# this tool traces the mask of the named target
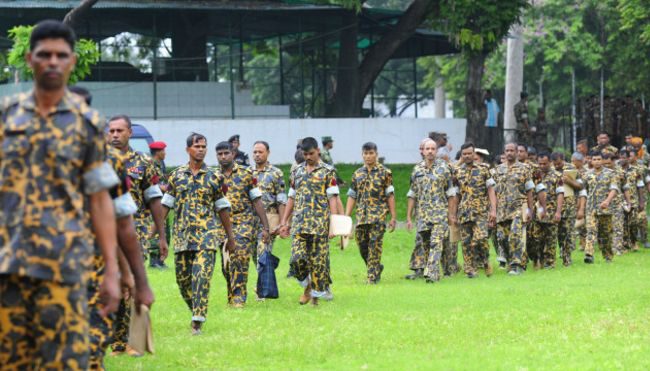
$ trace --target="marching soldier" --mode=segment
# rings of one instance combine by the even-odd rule
[[[572,264],[571,253],[575,248],[574,244],[575,238],[574,233],[577,209],[578,205],[577,200],[583,199],[577,195],[584,187],[581,174],[577,168],[571,163],[564,162],[564,154],[557,152],[553,152],[551,157],[555,170],[561,174],[564,192],[564,201],[561,208],[562,217],[558,225],[558,244],[560,248],[560,254],[564,266],[569,266]],[[572,191],[570,195],[566,190],[569,186]],[[581,156],[578,152],[573,157]]]
[[[155,172],[159,179],[159,186],[163,194],[167,189],[167,179],[166,170],[164,162],[166,155],[166,143],[159,141],[149,143],[151,158]],[[160,258],[159,235],[154,231],[154,232],[149,240],[149,256],[150,260],[149,265],[152,268],[160,268],[164,269],[168,267],[164,263]],[[168,243],[169,233],[168,224],[165,219],[165,232]]]
[[[624,232],[626,227],[625,222],[625,213],[630,209],[629,192],[629,188],[626,183],[625,174],[623,170],[614,160],[614,157],[611,153],[607,152],[602,155],[602,160],[603,166],[612,170],[615,174],[616,179],[619,191],[611,202],[612,216],[612,232],[613,230],[612,247],[613,251],[618,255],[623,254],[624,244]]]
[[[454,167],[454,181],[458,188],[458,209],[457,213],[463,247],[464,271],[468,278],[476,278],[478,268],[484,268],[486,276],[492,276],[492,268],[489,263],[488,225],[496,225],[496,196],[494,188],[496,184],[490,173],[488,165],[475,162],[475,151],[473,143],[466,143],[461,146],[461,159],[462,163]]]
[[[422,244],[427,260],[424,275],[427,283],[432,283],[440,280],[440,265],[444,241],[448,234],[449,222],[456,223],[456,216],[453,212],[456,199],[456,189],[452,183],[451,167],[444,160],[436,159],[437,145],[432,139],[424,143],[424,163],[415,167],[411,179],[411,186],[407,195],[408,199],[407,214],[407,227],[410,231],[413,226],[411,218],[414,208],[417,202],[417,232],[422,235]]]
[[[620,151],[620,163],[625,175],[626,184],[625,188],[629,193],[630,206],[625,215],[624,248],[626,250],[638,251],[638,245],[637,247],[638,236],[641,231],[641,225],[644,221],[646,215],[639,216],[645,208],[645,186],[643,172],[643,168],[636,163],[637,159],[633,147],[625,148]]]
[[[174,249],[176,279],[181,295],[191,312],[191,330],[193,335],[200,335],[202,326],[206,320],[210,285],[217,253],[226,238],[225,253],[235,254],[235,238],[230,219],[230,211],[231,205],[225,195],[226,189],[223,176],[209,169],[204,161],[207,150],[207,140],[202,134],[192,133],[186,140],[186,147],[189,158],[188,164],[176,168],[169,176],[168,191],[162,199],[166,215],[171,208],[175,213],[172,238]],[[224,236],[219,234],[217,214],[224,232]]]
[[[311,300],[312,305],[318,305],[319,299],[327,295],[331,281],[329,274],[329,229],[330,215],[338,212],[338,202],[339,189],[337,185],[334,169],[320,160],[320,153],[316,139],[309,137],[303,139],[301,146],[305,161],[297,167],[291,177],[291,187],[288,194],[289,198],[282,217],[279,232],[282,238],[287,238],[291,232],[293,238],[292,242],[291,265],[297,279],[305,290],[299,300],[300,305],[308,304]],[[287,222],[292,215],[291,231]]]
[[[367,267],[367,284],[374,284],[379,283],[383,269],[381,262],[383,243],[383,237],[386,229],[385,222],[387,212],[390,212],[391,218],[389,224],[389,232],[394,231],[396,224],[396,216],[392,172],[377,162],[378,155],[376,143],[369,142],[362,145],[362,155],[365,165],[354,172],[348,194],[348,199],[346,207],[346,215],[351,216],[353,211],[356,210],[357,224],[355,236],[362,257]]]
[[[405,276],[404,278],[410,280],[420,279],[424,277],[425,260],[426,258],[424,249],[422,243],[422,237],[420,233],[416,233],[414,247],[410,259],[409,267],[413,272]],[[426,138],[419,143],[419,152],[422,159],[414,168],[413,172],[418,168],[418,165],[424,165],[424,144],[431,138]],[[413,216],[417,215],[417,203],[414,205]],[[411,179],[413,179],[413,173],[411,174]]]
[[[242,166],[246,167],[250,167],[250,162],[248,154],[239,150],[240,144],[240,134],[236,134],[227,139],[233,149],[234,153],[235,153],[234,158],[237,163]]]
[[[591,152],[599,152],[602,154],[608,153],[612,155],[617,155],[618,149],[610,144],[610,137],[607,131],[601,131],[597,137],[597,145],[592,147]]]
[[[561,222],[564,199],[564,190],[562,174],[553,169],[551,163],[551,155],[547,153],[541,153],[538,157],[540,171],[539,173],[538,188],[541,184],[546,189],[545,194],[545,205],[546,209],[545,216],[538,215],[536,220],[539,230],[539,235],[532,241],[536,246],[537,255],[540,259],[540,264],[546,269],[552,269],[555,267],[556,249],[558,238],[558,230],[557,225]]]
[[[535,187],[530,169],[525,165],[516,161],[517,144],[509,142],[504,148],[506,163],[499,165],[496,170],[497,218],[497,238],[504,248],[509,267],[508,275],[522,275],[526,262],[526,224],[532,219],[533,201],[533,191]],[[545,202],[545,198],[541,198],[541,202]],[[542,215],[545,210],[541,210]],[[540,191],[544,190],[541,186]]]
[[[215,146],[219,165],[214,171],[223,177],[231,207],[230,215],[235,242],[234,250],[230,257],[230,264],[224,268],[224,275],[228,285],[228,303],[235,308],[243,308],[247,298],[248,269],[252,252],[256,247],[254,243],[256,238],[255,213],[262,225],[261,238],[263,244],[270,244],[270,234],[268,222],[262,200],[262,193],[257,186],[257,178],[255,178],[251,169],[241,166],[234,161],[234,152],[228,142],[222,142]]]
[[[517,126],[516,125],[517,138],[518,142],[523,143],[526,145],[531,144],[532,135],[533,131],[530,125],[528,113],[528,93],[524,92],[521,92],[520,95],[521,100],[514,106],[514,110],[515,118]]]

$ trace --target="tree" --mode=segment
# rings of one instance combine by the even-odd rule
[[[432,25],[437,25],[447,32],[461,51],[462,62],[466,65],[465,106],[465,115],[467,119],[466,141],[471,141],[480,147],[488,147],[488,136],[484,123],[486,114],[483,96],[484,92],[483,81],[486,61],[490,53],[497,49],[500,43],[506,36],[512,24],[518,21],[527,4],[525,0],[498,1],[480,0],[445,0],[441,5],[439,18],[432,20]]]
[[[394,26],[369,48],[367,52],[360,61],[357,48],[358,26],[358,19],[355,9],[360,9],[365,1],[348,1],[338,1],[348,7],[352,8],[343,18],[344,27],[340,34],[340,46],[337,73],[337,86],[332,103],[328,110],[328,115],[334,117],[360,117],[363,100],[368,93],[374,81],[390,58],[403,42],[413,35],[415,31],[431,13],[436,13],[440,0],[413,0]]]

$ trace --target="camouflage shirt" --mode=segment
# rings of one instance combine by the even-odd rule
[[[285,192],[285,184],[282,171],[268,162],[263,169],[258,169],[256,165],[252,168],[253,174],[257,181],[257,186],[262,193],[262,202],[267,213],[277,214],[279,205],[284,205],[287,201],[287,196]]]
[[[311,172],[307,171],[306,162],[298,165],[291,177],[288,197],[294,199],[292,226],[292,234],[298,234],[329,235],[329,221],[331,213],[329,205],[329,198],[338,196],[339,190],[336,181],[334,168],[320,161]]]
[[[329,165],[333,165],[333,160],[330,153],[329,154],[329,150],[323,148],[320,153],[321,159],[324,162]]]
[[[82,283],[86,280],[93,261],[93,239],[90,227],[88,195],[114,187],[119,181],[110,165],[105,162],[106,155],[103,131],[104,122],[96,111],[90,108],[76,96],[66,91],[65,95],[53,110],[42,117],[36,105],[33,93],[21,94],[4,100],[0,109],[0,138],[2,145],[0,158],[0,274],[13,274],[44,280],[67,283]]]
[[[188,165],[180,166],[169,175],[169,188],[162,201],[163,205],[175,211],[175,220],[172,232],[172,239],[175,252],[206,250],[215,250],[219,248],[220,239],[218,235],[218,229],[221,225],[216,214],[220,210],[230,208],[230,203],[225,196],[226,188],[223,177],[211,170],[204,164],[195,176]]]
[[[513,165],[503,164],[497,166],[495,175],[497,200],[497,222],[503,222],[511,220],[519,214],[523,206],[527,201],[527,192],[533,190],[535,187],[530,169],[527,165],[516,161]]]
[[[517,130],[524,130],[524,121],[528,121],[528,107],[527,103],[523,101],[520,101],[514,105],[514,112],[517,125]]]
[[[441,223],[448,224],[448,207],[449,203],[448,198],[455,196],[457,191],[452,182],[452,171],[450,165],[444,161],[437,159],[429,169],[426,165],[426,162],[416,165],[412,173],[410,181],[410,187],[407,197],[414,199],[417,205],[416,217],[417,217],[417,232],[429,230],[436,224]]]
[[[625,180],[626,182],[625,189],[629,191],[631,204],[631,207],[638,208],[640,199],[639,195],[639,191],[644,189],[644,185],[645,186],[643,173],[644,171],[642,167],[636,164],[628,166],[625,170]]]
[[[356,201],[356,218],[359,225],[376,223],[379,222],[383,223],[388,211],[388,198],[394,191],[392,173],[389,169],[380,164],[378,164],[371,169],[364,166],[356,170],[353,175],[351,184],[347,194],[348,196]]]
[[[539,172],[539,178],[537,182],[538,186],[542,185],[546,192],[546,218],[537,221],[543,223],[554,223],[554,217],[557,210],[557,198],[559,194],[564,194],[564,186],[561,173],[553,169],[549,169],[549,171],[545,173],[542,171]]]
[[[462,163],[453,167],[453,174],[454,182],[459,189],[458,222],[462,224],[464,223],[475,222],[480,219],[487,220],[489,208],[488,188],[496,186],[496,184],[490,173],[490,167],[486,164],[478,164],[468,165]]]
[[[606,199],[611,189],[620,193],[617,177],[613,170],[603,167],[599,173],[594,170],[587,171],[584,178],[587,194],[587,204],[586,206],[587,212],[594,212],[598,215],[612,215],[612,208],[611,206],[604,210],[600,208],[600,204]]]
[[[143,154],[135,151],[129,147],[127,151],[123,154],[126,162],[127,173],[131,182],[130,192],[138,208],[138,212],[136,213],[134,218],[136,223],[145,224],[151,222],[151,212],[148,206],[149,202],[156,198],[161,198],[163,194],[158,184],[160,179],[152,161]]]
[[[614,173],[616,177],[616,181],[619,191],[616,195],[612,201],[612,206],[616,209],[621,210],[623,206],[623,203],[625,200],[623,192],[628,190],[630,188],[626,185],[626,181],[625,172],[623,168],[614,163],[611,169]]]
[[[566,218],[574,214],[574,209],[576,208],[577,204],[576,200],[580,197],[586,196],[586,193],[581,190],[573,189],[574,193],[573,196],[567,197],[566,191],[564,194],[564,201],[562,211],[562,217]],[[584,170],[580,170],[575,167],[572,163],[564,162],[562,168],[556,171],[560,172],[562,177],[566,171],[576,171],[575,181],[584,186],[584,182],[582,178]],[[565,191],[567,187],[572,188],[567,183],[563,184],[564,189]]]

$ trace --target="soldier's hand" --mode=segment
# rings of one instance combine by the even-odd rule
[[[554,220],[557,224],[558,223],[561,221],[561,216],[562,218],[560,210],[559,210],[555,213]]]
[[[490,227],[494,227],[496,224],[496,211],[492,210],[489,212],[488,219],[488,223]]]
[[[267,244],[270,243],[271,239],[270,240],[270,235],[268,230],[264,229],[262,232],[262,238],[263,242]]]
[[[147,283],[144,287],[140,288],[136,288],[136,291],[134,297],[135,308],[137,313],[140,314],[141,305],[145,305],[150,309],[154,301],[154,295],[149,285]]]
[[[160,259],[163,263],[164,262],[168,255],[169,249],[168,251],[168,246],[167,242],[165,238],[159,238]]]
[[[578,211],[576,216],[576,220],[577,219],[579,220],[584,219],[585,216],[584,211]]]
[[[286,225],[282,225],[279,229],[280,237],[284,239],[284,238],[288,238],[290,234],[290,230],[288,226]]]
[[[600,209],[607,209],[609,205],[609,202],[605,201],[604,201],[599,205]]]
[[[448,219],[449,219],[449,225],[456,225],[457,223],[457,216],[455,215],[450,215]]]
[[[411,232],[410,231],[414,228],[413,227],[411,220],[407,220],[407,231]]]
[[[227,250],[230,254],[234,254],[235,250],[234,236],[230,236],[232,237],[227,238],[226,244],[226,248]]]
[[[396,218],[395,220],[394,218],[390,220],[389,225],[389,233],[391,233],[395,231],[396,225]]]
[[[112,313],[116,312],[118,308],[120,300],[119,275],[116,271],[113,273],[106,271],[104,276],[104,280],[100,286],[100,296],[103,307],[100,311],[101,316],[105,317]]]

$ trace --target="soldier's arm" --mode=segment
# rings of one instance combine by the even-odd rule
[[[493,178],[489,178],[486,183],[487,185],[488,196],[490,205],[489,216],[489,221],[492,225],[496,222],[497,208],[497,200],[496,193],[495,189],[496,183]]]
[[[233,253],[235,248],[234,243],[234,237],[230,215],[231,204],[226,197],[226,187],[221,176],[217,176],[213,174],[214,176],[212,184],[213,188],[215,202],[214,206],[227,237],[226,248],[230,253]]]
[[[355,204],[356,206],[356,201],[358,189],[358,187],[357,182],[353,174],[353,176],[350,184],[350,188],[348,189],[347,196],[348,196],[346,204],[345,213],[346,216],[351,216],[354,210]]]
[[[267,240],[270,233],[268,221],[262,200],[262,193],[257,186],[257,180],[252,176],[252,180],[248,188],[248,196],[252,203],[254,209],[262,224],[263,229],[266,233],[266,237],[262,237]]]
[[[279,171],[276,184],[277,189],[276,190],[276,201],[278,205],[278,211],[280,218],[284,215],[285,208],[288,200],[285,191],[285,184],[283,179],[283,175],[282,171]]]
[[[384,191],[387,196],[388,207],[391,217],[389,224],[390,232],[394,231],[396,224],[396,211],[394,191],[392,172],[388,170],[386,178],[386,187]]]
[[[163,215],[163,208],[161,202],[163,195],[159,185],[159,177],[152,162],[147,159],[145,166],[145,170],[143,186],[144,190],[143,192],[145,203],[150,210],[153,218],[156,230],[158,233],[160,248],[160,257],[163,262],[166,258],[168,253],[168,249],[165,232],[165,219]]]
[[[100,313],[105,316],[116,311],[119,303],[120,294],[118,285],[119,271],[117,260],[117,237],[113,203],[107,190],[104,189],[89,195],[90,213],[93,230],[98,244],[105,262],[104,275],[104,282],[101,289],[104,302],[104,307]]]
[[[119,245],[128,263],[130,270],[133,274],[134,278],[136,292],[134,298],[136,306],[135,309],[140,314],[140,306],[143,304],[150,308],[154,300],[154,295],[148,283],[140,246],[132,217],[130,216],[117,219]]]

